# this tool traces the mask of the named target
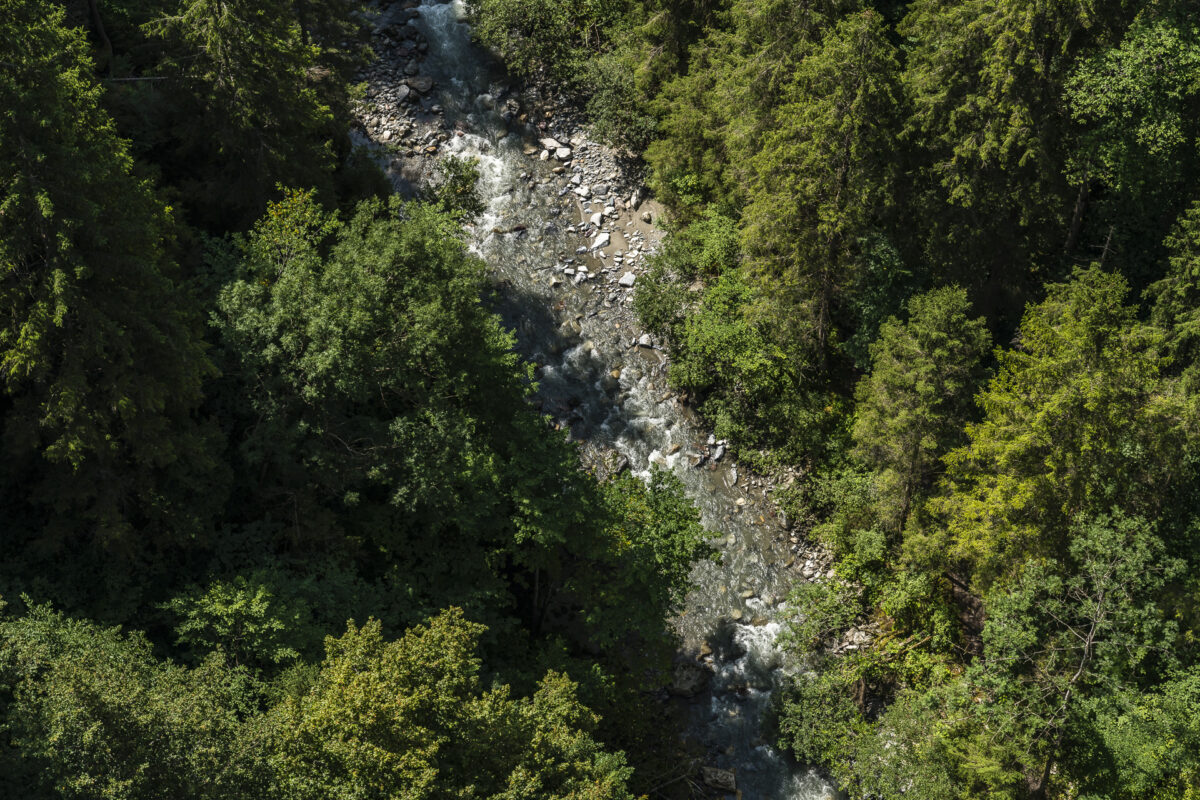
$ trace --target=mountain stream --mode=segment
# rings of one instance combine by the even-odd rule
[[[645,478],[653,464],[675,472],[698,507],[722,558],[696,564],[682,613],[673,622],[682,642],[674,674],[690,737],[700,744],[711,792],[732,772],[737,788],[727,793],[745,798],[815,800],[834,796],[827,783],[773,746],[770,730],[771,697],[785,675],[776,641],[789,584],[817,571],[766,497],[766,484],[738,466],[667,387],[667,356],[638,328],[632,307],[633,283],[641,279],[645,256],[662,239],[628,186],[618,190],[621,176],[612,169],[611,152],[574,130],[568,141],[546,142],[551,121],[523,118],[508,79],[491,56],[472,41],[462,2],[424,2],[382,6],[377,27],[400,31],[401,54],[418,60],[383,62],[368,73],[372,97],[411,104],[416,129],[426,122],[424,141],[390,163],[401,192],[428,175],[435,152],[477,159],[486,211],[469,229],[470,247],[490,266],[500,297],[498,311],[516,335],[518,351],[538,366],[536,403],[578,442],[585,462],[627,469]]]

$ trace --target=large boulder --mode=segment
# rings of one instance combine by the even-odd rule
[[[427,94],[432,90],[434,83],[433,79],[427,76],[411,77],[406,79],[405,82],[410,88],[422,94]]]
[[[731,793],[737,791],[736,786],[736,777],[733,771],[706,766],[702,768],[702,777],[705,784],[712,788]]]

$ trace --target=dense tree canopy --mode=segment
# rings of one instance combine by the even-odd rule
[[[628,798],[646,757],[621,751],[672,753],[675,730],[641,694],[661,680],[674,639],[665,622],[680,602],[693,561],[705,552],[699,515],[670,474],[599,481],[528,402],[533,372],[487,305],[489,276],[465,245],[462,225],[481,210],[473,163],[448,159],[443,181],[409,202],[381,198],[382,173],[351,148],[346,130],[353,72],[365,62],[370,18],[350,0],[269,3],[141,0],[100,4],[82,18],[56,3],[5,0],[0,5],[0,366],[0,501],[0,795],[36,798],[393,797]],[[105,33],[98,70],[81,19]]]
[[[670,235],[638,284],[636,307],[644,323],[670,342],[670,378],[746,462],[786,472],[777,498],[834,557],[836,581],[794,587],[788,649],[806,664],[780,698],[782,741],[804,760],[822,763],[851,797],[1185,797],[1196,793],[1197,759],[1184,753],[1197,734],[1181,709],[1195,709],[1195,569],[1198,525],[1197,414],[1198,194],[1197,17],[1188,2],[1055,3],[930,0],[793,3],[628,1],[595,41],[573,40],[567,62],[601,131],[643,151],[648,185],[671,210]],[[653,116],[634,132],[608,123],[619,94]],[[631,80],[579,85],[587,64],[626,64]],[[476,9],[486,27],[498,18],[486,2]]]
[[[35,798],[623,798],[687,791],[684,781],[659,786],[647,764],[676,758],[676,728],[654,700],[675,641],[666,627],[705,548],[698,513],[670,472],[597,479],[528,402],[535,374],[488,306],[489,275],[465,244],[462,226],[483,210],[476,162],[443,158],[441,180],[402,201],[346,129],[376,17],[356,0],[111,0],[103,3],[0,1],[0,795]],[[666,210],[667,238],[637,281],[633,307],[670,353],[669,379],[742,463],[776,475],[775,499],[832,561],[832,573],[793,585],[786,612],[776,740],[800,760],[821,767],[850,798],[1178,798],[1200,794],[1200,21],[1190,0],[1039,2],[1031,0],[472,0],[475,31],[519,80],[561,90],[636,168]]]

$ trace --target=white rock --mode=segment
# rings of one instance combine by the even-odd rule
[[[596,236],[591,246],[592,251],[608,246],[611,240],[610,233],[604,232]]]
[[[556,150],[563,146],[557,141],[557,140],[551,137],[545,137],[538,140],[544,149],[549,150]]]
[[[590,224],[598,228],[600,227],[603,221],[603,215],[598,212],[593,214],[590,218]]]
[[[618,279],[618,284],[623,287],[630,287],[634,286],[636,279],[636,274],[628,270]]]
[[[570,159],[572,152],[570,148],[560,147],[555,150],[555,157],[560,161],[566,161]]]
[[[550,156],[550,152],[547,150],[542,150],[539,156],[539,160],[543,161],[547,161]]]

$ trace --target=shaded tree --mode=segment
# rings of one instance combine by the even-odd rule
[[[11,512],[5,545],[12,546],[31,535],[45,551],[57,551],[75,532],[128,552],[198,532],[223,492],[205,430],[193,421],[204,378],[213,372],[201,341],[198,316],[179,287],[168,251],[175,230],[172,216],[146,180],[136,174],[126,148],[102,108],[82,31],[65,29],[60,7],[9,0],[0,9],[7,31],[0,44],[0,101],[4,108],[0,152],[0,300],[5,314],[0,329],[5,505]]]

